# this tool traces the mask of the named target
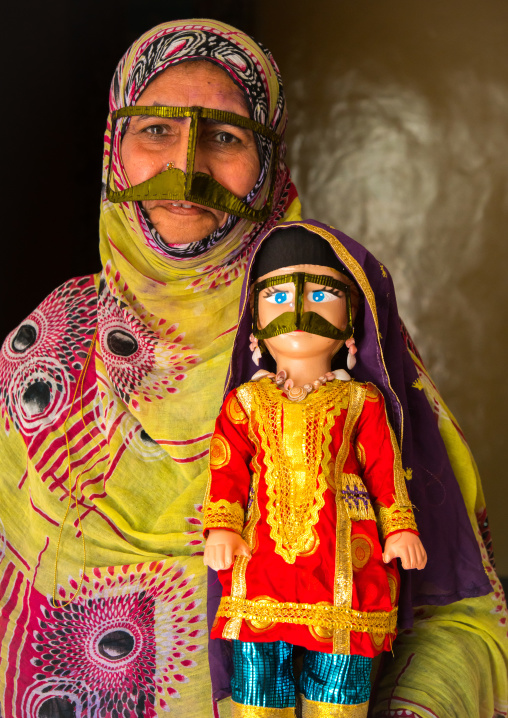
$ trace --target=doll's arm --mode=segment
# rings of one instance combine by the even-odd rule
[[[399,532],[390,534],[386,539],[384,548],[383,559],[385,563],[389,563],[393,558],[400,558],[402,566],[406,570],[415,568],[419,570],[423,569],[427,562],[427,555],[419,537],[411,531],[401,531]]]
[[[217,420],[210,446],[210,477],[204,503],[204,535],[207,540],[205,551],[205,562],[213,568],[223,568],[225,563],[229,565],[238,552],[251,555],[241,536],[244,526],[250,486],[250,477],[249,464],[254,452],[254,446],[249,437],[249,419],[238,399],[235,390],[228,395]]]
[[[368,385],[366,396],[361,415],[358,422],[355,440],[355,451],[362,467],[363,479],[371,500],[375,505],[379,526],[385,541],[385,555],[396,556],[402,559],[403,566],[423,568],[426,560],[424,550],[419,538],[411,503],[407,494],[406,481],[396,437],[387,419],[382,394],[372,385]]]
[[[205,545],[204,558],[204,563],[217,571],[229,568],[233,562],[235,556],[242,555],[251,558],[251,551],[246,543],[240,535],[234,532],[223,529],[210,529]]]

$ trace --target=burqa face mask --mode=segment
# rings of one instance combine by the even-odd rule
[[[253,334],[259,341],[298,330],[338,340],[345,340],[353,335],[352,315],[350,289],[348,285],[327,275],[316,275],[303,272],[287,274],[270,277],[254,285]],[[341,329],[335,326],[317,312],[311,311],[304,311],[304,300],[306,291],[310,295],[309,299],[318,309],[320,302],[326,302],[328,294],[334,294],[339,297],[345,297],[347,322],[345,329]],[[261,292],[265,292],[262,298],[280,306],[282,312],[263,328],[259,328],[259,303]],[[309,292],[306,288],[307,282],[316,285],[320,285],[323,289],[315,289]],[[284,311],[288,304],[293,304],[295,311]],[[278,288],[270,292],[270,288]]]
[[[157,199],[192,202],[256,222],[264,221],[270,214],[272,208],[280,138],[270,129],[248,118],[227,111],[196,107],[131,106],[121,108],[112,113],[114,137],[116,123],[120,121],[129,122],[132,117],[149,117],[171,119],[180,118],[190,118],[186,172],[173,166],[169,151],[166,169],[147,180],[123,190],[114,190],[110,165],[106,190],[107,197],[111,202],[142,201]],[[210,127],[218,123],[231,126],[233,141],[236,127],[242,133],[251,133],[260,158],[261,172],[255,187],[268,172],[270,179],[269,191],[263,206],[256,208],[249,205],[244,198],[239,198],[214,179],[211,175],[201,172],[193,172],[197,153],[207,151],[202,138],[207,136]],[[222,145],[222,152],[239,152],[238,144],[232,141]],[[127,129],[127,123],[121,130],[123,137]]]

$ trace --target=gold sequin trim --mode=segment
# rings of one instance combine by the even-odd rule
[[[302,694],[301,698],[302,702],[302,718],[366,718],[368,713],[368,708],[369,702],[358,704],[349,705],[343,704],[331,704],[308,700]]]
[[[208,501],[204,507],[204,517],[203,522],[204,530],[215,528],[226,528],[231,529],[240,534],[242,533],[244,524],[244,510],[238,502],[231,503],[223,498],[217,501]]]
[[[417,531],[416,521],[411,509],[407,507],[401,508],[394,504],[391,508],[380,507],[378,515],[378,522],[383,538],[385,538],[391,533],[395,531],[405,530],[409,529]]]
[[[212,438],[210,445],[210,466],[214,469],[220,469],[229,463],[231,456],[231,452],[229,444],[225,438],[220,435],[216,434]]]
[[[231,718],[295,718],[295,707],[283,708],[261,707],[244,705],[231,701]]]
[[[336,497],[337,515],[336,538],[336,551],[334,585],[334,605],[337,610],[343,613],[351,610],[353,579],[351,548],[351,521],[348,515],[341,491],[337,491]],[[344,464],[349,452],[351,436],[362,410],[365,398],[366,387],[352,381],[348,383],[349,393],[348,411],[344,426],[342,443],[337,456],[335,470],[335,482],[337,486],[342,486],[342,476]],[[350,651],[350,630],[346,626],[335,629],[333,640],[333,653],[349,655]]]
[[[222,598],[217,613],[217,617],[253,621],[261,625],[270,623],[284,623],[319,627],[335,631],[340,630],[379,634],[394,633],[396,628],[397,612],[396,607],[389,612],[363,612],[348,608],[339,608],[330,604],[280,603],[274,600],[270,601],[258,601],[227,596]]]

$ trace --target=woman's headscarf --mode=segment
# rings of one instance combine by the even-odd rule
[[[329,243],[338,260],[354,280],[363,297],[354,324],[354,335],[358,351],[355,357],[358,361],[351,373],[354,379],[375,384],[383,394],[389,420],[394,430],[401,450],[410,498],[415,507],[415,515],[422,542],[428,554],[427,567],[421,571],[401,571],[401,594],[399,604],[399,625],[404,628],[413,624],[413,607],[427,604],[442,606],[464,598],[483,596],[492,590],[483,566],[479,547],[431,407],[421,387],[417,370],[408,353],[402,334],[393,284],[387,269],[361,245],[339,231],[313,220],[301,222],[288,222],[272,229],[258,239],[252,252],[246,272],[240,306],[240,317],[224,394],[246,382],[260,369],[272,369],[269,354],[263,354],[259,366],[253,364],[248,338],[252,330],[252,316],[249,298],[256,255],[273,233],[287,232],[290,238],[292,227],[301,227]],[[228,694],[228,649],[219,638],[210,641],[210,663],[217,696]],[[210,570],[209,620],[213,620],[220,596],[220,588]]]
[[[196,421],[190,426],[180,420],[191,410],[197,394],[203,392],[201,407],[213,407],[210,418],[218,405],[215,392],[226,369],[236,315],[241,279],[254,238],[283,218],[298,218],[299,203],[284,162],[285,145],[282,140],[278,158],[272,214],[266,221],[258,224],[230,215],[225,226],[204,239],[182,247],[166,245],[150,223],[140,204],[135,202],[110,203],[103,190],[100,229],[105,284],[100,301],[99,330],[100,350],[107,379],[153,439],[187,440],[195,434]],[[280,74],[271,54],[238,30],[219,22],[206,20],[173,22],[161,25],[146,33],[131,47],[119,64],[110,87],[110,111],[135,104],[141,93],[154,78],[166,69],[184,62],[204,60],[222,69],[242,89],[252,119],[268,127],[282,138],[286,126],[287,114]],[[120,128],[111,140],[111,113],[107,123],[103,170],[104,188],[107,181],[110,161],[117,190],[128,186],[120,155]],[[263,199],[268,194],[270,183],[265,148],[261,148],[260,176],[250,196]],[[124,356],[110,349],[115,336],[125,345]],[[207,370],[213,364],[213,379]]]
[[[100,223],[102,275],[71,280],[52,293],[5,341],[0,359],[2,502],[0,509],[0,607],[1,611],[0,702],[6,714],[30,718],[74,710],[78,714],[155,716],[174,711],[182,718],[214,714],[205,649],[206,571],[202,561],[201,506],[206,484],[208,445],[220,404],[236,326],[243,273],[256,236],[284,218],[298,217],[299,203],[283,160],[284,146],[281,141],[272,214],[259,224],[233,217],[222,230],[182,250],[167,247],[151,227],[140,206],[133,202],[111,203],[103,192]],[[111,89],[111,109],[133,104],[153,77],[171,65],[198,59],[216,63],[242,89],[252,118],[267,125],[282,138],[286,121],[286,108],[279,74],[271,55],[243,33],[218,21],[188,21],[161,24],[141,37],[120,61]],[[120,162],[118,137],[111,143],[111,114],[106,129],[103,174],[106,183],[109,162],[118,189],[125,178]],[[260,178],[251,194],[262,198],[268,187],[262,148]],[[57,608],[51,602],[56,579]]]

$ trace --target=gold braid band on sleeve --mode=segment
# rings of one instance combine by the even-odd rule
[[[383,538],[385,538],[391,533],[395,531],[405,530],[409,529],[417,531],[417,526],[411,506],[400,506],[394,503],[390,508],[380,507],[378,514],[378,522]]]
[[[282,603],[275,601],[258,601],[227,596],[222,598],[217,613],[217,617],[238,618],[255,622],[298,624],[322,628],[331,631],[342,629],[351,631],[381,634],[394,633],[396,629],[397,609],[395,608],[390,611],[364,612],[345,607],[339,607],[329,604],[318,604]]]
[[[217,501],[210,501],[205,504],[204,509],[204,531],[214,528],[228,528],[241,535],[244,527],[244,511],[238,502],[231,503],[226,500],[222,499]]]

